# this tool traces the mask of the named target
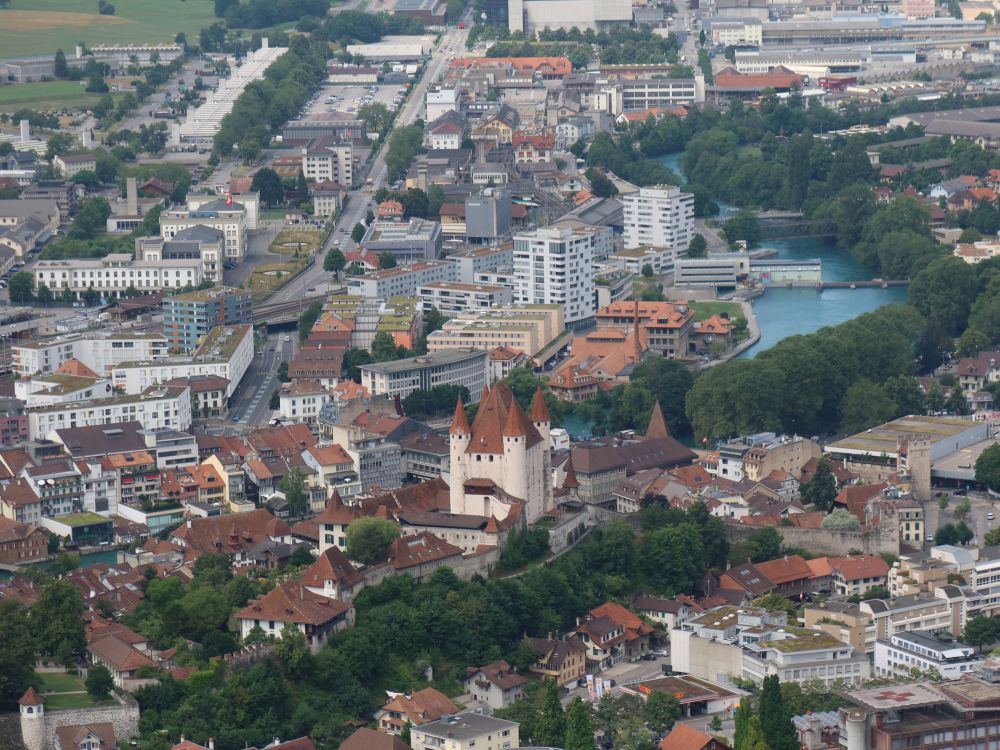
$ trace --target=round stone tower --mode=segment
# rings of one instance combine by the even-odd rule
[[[44,699],[30,686],[19,701],[21,730],[24,747],[28,750],[45,750],[45,726]]]

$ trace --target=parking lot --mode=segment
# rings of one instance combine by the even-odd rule
[[[367,103],[380,102],[392,111],[398,108],[402,99],[401,90],[405,88],[404,84],[381,85],[375,84],[359,84],[355,85],[339,84],[325,84],[308,107],[308,114],[323,114],[329,112],[339,112],[353,116],[360,107]]]

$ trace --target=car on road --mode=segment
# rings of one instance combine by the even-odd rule
[[[994,512],[988,512],[987,515],[987,519],[989,520],[993,520],[995,519],[995,515]]]
[[[287,335],[285,335],[283,339],[283,341],[287,343],[291,342],[291,336]]]

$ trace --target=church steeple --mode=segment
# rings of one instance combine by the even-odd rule
[[[467,418],[465,408],[461,398],[458,398],[452,424],[450,430],[450,434],[455,435],[469,435],[471,431]]]
[[[537,426],[541,423],[550,423],[551,419],[545,403],[544,394],[540,384],[536,389],[531,405],[530,414],[531,421]]]
[[[645,435],[646,438],[661,438],[670,436],[670,432],[664,417],[659,400],[656,400],[647,428]]]

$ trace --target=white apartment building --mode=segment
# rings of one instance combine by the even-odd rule
[[[139,394],[150,388],[174,379],[203,375],[214,375],[228,379],[226,398],[231,398],[254,358],[254,345],[253,328],[249,325],[217,326],[210,331],[193,355],[149,360],[136,359],[115,364],[112,370],[112,381],[116,387],[131,395]]]
[[[507,287],[496,285],[468,284],[457,282],[435,282],[420,286],[417,295],[424,309],[436,308],[439,312],[449,318],[456,314],[471,310],[510,305],[513,301],[513,290]]]
[[[53,431],[71,428],[135,421],[140,422],[145,429],[167,428],[182,431],[190,428],[192,418],[190,392],[187,387],[152,387],[139,394],[119,396],[28,409],[30,439],[35,440],[49,436]]]
[[[655,274],[668,273],[673,273],[678,250],[672,246],[653,247],[644,246],[626,249],[613,254],[609,259],[609,263],[618,264],[622,270],[635,274],[641,274],[645,266],[649,265]]]
[[[494,246],[482,246],[459,251],[448,255],[447,260],[457,266],[457,281],[468,284],[477,282],[476,274],[482,273],[495,272],[499,269],[506,269],[513,266],[513,244],[509,242]]]
[[[56,374],[27,377],[22,377],[14,381],[15,395],[27,408],[105,397],[111,393],[110,379],[68,375],[57,373]]]
[[[429,390],[437,386],[447,385],[466,386],[470,395],[470,403],[477,403],[486,384],[487,368],[487,351],[454,349],[400,360],[362,365],[361,370],[362,384],[373,395],[384,395],[403,398],[418,390]]]
[[[163,212],[160,217],[160,235],[167,240],[173,240],[178,233],[195,226],[208,226],[222,231],[225,238],[225,254],[227,259],[242,260],[246,254],[247,245],[248,213],[244,205],[228,198],[219,198],[203,203],[189,200],[187,207],[174,207]]]
[[[229,209],[236,205],[241,206],[246,218],[246,228],[251,231],[255,231],[260,228],[260,196],[258,192],[224,193],[228,188],[228,184],[215,184],[214,188],[215,192],[197,193],[188,193],[187,198],[187,209],[195,211],[209,204],[215,205],[219,195],[225,193],[227,197],[223,200],[223,205],[229,204]]]
[[[562,227],[544,227],[529,233],[522,233],[514,235],[515,302],[525,304],[559,304],[565,309],[565,325],[571,328],[586,325],[593,320],[596,312],[594,296],[594,256],[607,257],[612,241],[611,227],[585,227],[580,228]]]
[[[291,422],[300,422],[311,424],[315,422],[321,409],[331,399],[328,391],[316,382],[308,380],[297,380],[281,386],[279,396],[279,413],[282,419]]]
[[[353,183],[353,146],[350,141],[340,142],[330,138],[320,138],[312,141],[306,146],[301,149],[303,173],[306,178],[318,182],[336,182],[349,189]]]
[[[419,288],[435,282],[450,282],[456,280],[456,266],[448,261],[442,260],[428,260],[362,275],[348,279],[348,294],[362,296],[368,299],[388,299],[395,296],[415,297]]]
[[[673,186],[664,185],[652,187],[643,187],[637,192],[622,197],[625,249],[631,249],[643,246],[672,247],[677,253],[685,252],[694,234],[694,196]]]
[[[410,734],[410,746],[415,750],[506,750],[520,747],[518,723],[473,712],[465,712],[453,715],[445,716],[438,720],[411,727]]]
[[[973,647],[959,642],[945,633],[935,633],[905,632],[893,635],[890,639],[875,641],[874,664],[876,677],[912,677],[912,669],[924,673],[936,673],[943,679],[958,679],[972,673],[981,661],[976,655]]]
[[[98,292],[104,300],[120,296],[132,287],[142,293],[150,293],[165,289],[178,289],[188,286],[197,286],[205,279],[203,262],[199,259],[167,260],[135,260],[132,255],[124,253],[114,253],[99,259],[39,260],[34,269],[35,290],[43,283],[57,296],[68,290],[78,298],[91,289]]]
[[[163,334],[151,334],[118,332],[108,335],[100,335],[96,333],[73,335],[12,346],[15,370],[20,377],[41,374],[52,374],[70,359],[76,359],[100,376],[110,376],[114,366],[127,361],[160,359],[168,355],[169,345]]]

